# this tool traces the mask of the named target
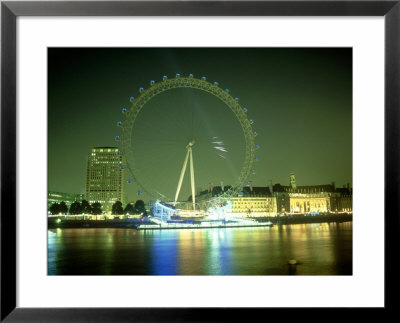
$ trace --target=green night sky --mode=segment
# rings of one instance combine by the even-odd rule
[[[229,88],[233,97],[239,97],[241,105],[247,107],[249,117],[255,120],[253,127],[258,134],[256,141],[260,146],[257,155],[260,159],[253,165],[257,172],[249,178],[255,186],[266,186],[270,182],[289,185],[289,172],[295,172],[297,185],[317,185],[335,182],[338,187],[352,182],[352,48],[134,48],[49,48],[48,56],[48,190],[72,193],[85,193],[86,157],[93,146],[120,146],[113,138],[121,133],[116,121],[124,119],[121,109],[130,106],[129,98],[139,96],[139,87],[148,87],[150,80],[161,81],[164,74],[171,78],[177,73],[186,76],[191,72],[197,77],[206,76],[209,81],[218,81],[222,88]],[[136,175],[148,190],[161,193],[169,197],[174,195],[186,151],[186,144],[193,134],[197,142],[193,150],[196,189],[208,189],[208,182],[230,184],[240,171],[244,158],[244,138],[238,122],[232,112],[218,99],[198,90],[180,89],[165,92],[153,98],[144,108],[136,120],[133,136],[133,147],[138,171]],[[138,195],[139,188],[133,183],[127,185],[127,200],[148,199],[143,195]],[[190,194],[189,173],[187,170],[180,200],[185,200]],[[225,152],[215,149],[212,141],[222,141]]]

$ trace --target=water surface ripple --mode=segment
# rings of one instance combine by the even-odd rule
[[[299,224],[293,225],[276,225],[271,228],[236,228],[212,229],[156,230],[139,231],[134,229],[112,228],[58,229],[48,230],[48,275],[294,275],[352,275],[352,221],[344,223]],[[295,259],[299,265],[288,265],[289,259]]]

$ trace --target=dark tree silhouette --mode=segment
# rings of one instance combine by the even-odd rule
[[[135,210],[134,206],[130,203],[128,203],[125,208],[124,210],[124,214],[128,214],[130,215],[135,214]]]
[[[50,207],[49,209],[52,215],[55,215],[60,213],[60,205],[57,203],[53,203]]]
[[[91,207],[88,201],[87,200],[83,200],[81,204],[82,212],[82,213],[87,214],[91,214],[92,212]]]
[[[123,211],[122,204],[120,201],[116,201],[112,206],[112,214],[115,215],[122,215],[124,210]]]
[[[68,208],[65,202],[63,200],[59,205],[59,212],[63,214],[67,214],[68,212]]]
[[[94,202],[91,206],[91,214],[95,215],[99,215],[102,214],[101,204],[98,202]]]
[[[147,216],[147,213],[145,208],[145,204],[143,200],[137,200],[135,204],[135,213],[140,214],[141,212],[143,216]]]
[[[77,215],[82,213],[82,207],[80,203],[76,201],[72,203],[69,210],[69,214],[73,215]]]

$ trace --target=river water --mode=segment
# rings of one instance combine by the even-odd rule
[[[254,228],[157,230],[139,231],[135,229],[114,228],[52,229],[48,230],[48,275],[55,275],[352,275],[352,221],[344,223],[299,224],[293,225],[276,225],[272,227]],[[295,259],[298,265],[287,265],[290,259]]]

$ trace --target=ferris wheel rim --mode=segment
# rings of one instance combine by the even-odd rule
[[[241,168],[239,177],[236,181],[229,189],[218,196],[211,199],[219,202],[238,194],[242,189],[252,171],[253,163],[255,159],[255,151],[257,147],[254,139],[257,134],[252,127],[253,120],[247,118],[247,108],[241,106],[238,99],[230,94],[229,89],[222,89],[217,82],[210,83],[205,77],[196,78],[191,74],[185,77],[177,74],[175,78],[168,79],[165,75],[161,82],[150,81],[150,85],[147,89],[139,88],[139,98],[130,97],[131,105],[129,109],[123,108],[125,115],[124,121],[119,121],[118,124],[122,129],[122,133],[121,137],[117,136],[122,141],[121,149],[126,161],[126,166],[131,176],[140,189],[147,193],[151,197],[158,199],[166,198],[166,196],[159,192],[157,196],[142,184],[135,174],[134,170],[135,166],[135,159],[131,143],[135,121],[140,112],[151,99],[164,92],[179,88],[188,88],[195,89],[209,93],[223,102],[233,113],[240,124],[245,141],[245,156],[243,164]]]

